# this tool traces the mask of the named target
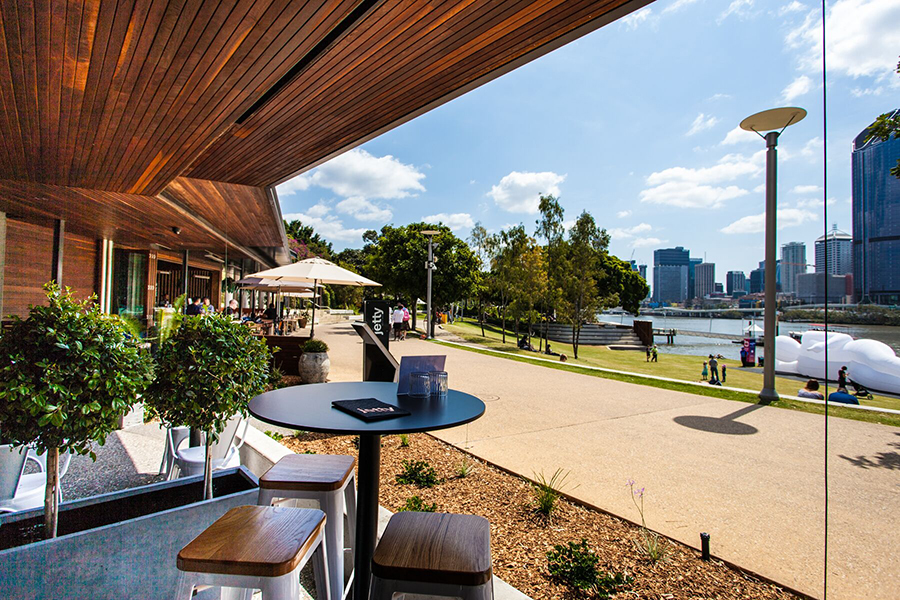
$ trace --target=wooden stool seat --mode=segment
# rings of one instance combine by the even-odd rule
[[[325,492],[338,490],[342,488],[352,474],[357,461],[353,456],[333,455],[295,454],[283,457],[259,479],[260,488],[280,490]]]
[[[321,510],[255,506],[239,506],[231,509],[179,552],[177,559],[177,568],[182,571],[272,578],[288,574],[298,567],[322,533],[327,518]]]
[[[487,520],[479,516],[439,513],[400,512],[392,516],[377,547],[373,558],[372,571],[374,576],[386,580],[425,582],[458,586],[480,586],[490,582],[492,574],[490,551],[490,526]]]

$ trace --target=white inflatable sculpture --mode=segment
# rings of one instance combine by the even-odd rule
[[[839,368],[847,366],[852,380],[868,388],[894,393],[900,392],[900,357],[887,345],[879,341],[868,339],[855,340],[846,334],[832,332],[827,334],[822,331],[803,332],[800,343],[789,336],[782,335],[776,336],[776,371],[821,379],[837,380]],[[825,355],[826,340],[828,345],[828,363],[826,366]]]

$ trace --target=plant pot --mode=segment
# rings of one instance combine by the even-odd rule
[[[303,329],[307,326],[308,322],[308,318],[306,317],[300,317],[298,320],[299,328]]]
[[[298,368],[301,379],[305,383],[325,383],[330,370],[330,361],[327,353],[323,352],[305,352],[299,357]]]
[[[168,599],[174,597],[177,578],[176,556],[180,549],[231,508],[257,502],[258,480],[244,467],[220,470],[214,474],[214,489],[219,496],[202,502],[203,477],[198,476],[154,484],[63,503],[60,507],[58,538],[21,544],[21,533],[35,530],[43,523],[43,508],[0,516],[0,595],[4,600],[72,598],[90,598],[95,600],[131,598]]]

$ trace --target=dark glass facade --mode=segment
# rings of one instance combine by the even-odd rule
[[[852,186],[854,291],[857,301],[888,305],[900,305],[900,180],[889,173],[900,158],[900,139],[891,139],[887,141],[872,140],[866,141],[867,129],[854,139],[852,155]],[[897,116],[900,110],[894,110],[893,115]]]

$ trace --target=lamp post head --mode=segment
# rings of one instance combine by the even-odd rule
[[[422,230],[420,233],[427,236],[432,236],[440,234],[441,232],[437,230]]]
[[[797,107],[783,107],[766,110],[747,117],[740,124],[741,129],[754,132],[761,135],[765,132],[777,130],[782,130],[788,126],[797,123],[807,116],[807,110]]]

